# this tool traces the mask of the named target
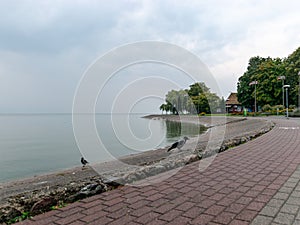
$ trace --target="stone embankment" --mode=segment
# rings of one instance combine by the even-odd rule
[[[175,150],[167,153],[167,148],[162,148],[120,158],[120,159],[113,162],[108,162],[83,168],[79,167],[51,174],[0,184],[0,223],[9,222],[14,222],[14,218],[21,218],[24,213],[27,215],[35,215],[53,209],[89,196],[110,190],[122,185],[135,182],[160,173],[184,166],[184,165],[213,155],[219,152],[248,141],[267,132],[272,129],[273,125],[269,120],[252,118],[219,117],[173,116],[149,115],[147,119],[163,119],[187,123],[191,123],[202,124],[209,128],[206,133],[195,137],[191,137],[187,144],[180,150]]]

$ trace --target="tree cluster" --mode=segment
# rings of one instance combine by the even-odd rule
[[[188,89],[182,90],[176,91],[178,90],[172,90],[168,92],[166,96],[165,103],[160,106],[160,110],[167,112],[166,113],[170,112],[173,114],[185,113],[195,114],[204,113],[208,113],[225,112],[225,102],[223,98],[221,100],[215,93],[211,93],[209,88],[202,82],[191,84]]]
[[[253,81],[257,81],[258,83],[256,87],[257,105],[260,106],[269,105],[273,106],[278,105],[282,105],[283,101],[283,83],[290,85],[288,92],[289,105],[298,105],[299,78],[298,73],[300,70],[300,48],[299,48],[286,58],[281,59],[279,58],[263,58],[258,56],[250,58],[247,70],[243,75],[239,78],[237,86],[238,95],[238,99],[241,104],[246,107],[253,108],[254,104],[254,92],[255,88],[254,85],[250,86],[249,84]],[[283,76],[284,76],[286,80],[278,79]]]

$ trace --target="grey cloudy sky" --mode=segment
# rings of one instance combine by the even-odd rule
[[[86,70],[97,58],[113,48],[128,43],[146,40],[155,40],[167,42],[181,46],[196,54],[208,67],[219,84],[221,90],[213,90],[227,98],[230,91],[235,91],[238,77],[245,71],[249,57],[258,55],[264,57],[285,57],[300,46],[300,18],[299,14],[300,4],[298,0],[281,1],[277,0],[251,0],[247,1],[227,0],[163,1],[107,1],[85,0],[80,1],[32,0],[0,0],[0,109],[0,113],[19,112],[71,112],[74,94],[81,78]],[[146,66],[150,71],[146,74],[159,76],[159,69],[171,79],[177,73],[172,70],[164,71],[160,66],[156,71],[152,71]],[[111,88],[115,92],[121,88],[122,84],[133,80],[121,78]],[[126,76],[135,75],[141,71],[131,68],[131,72],[125,71]],[[180,81],[185,88],[190,84],[190,80]],[[156,100],[154,106],[160,102]]]

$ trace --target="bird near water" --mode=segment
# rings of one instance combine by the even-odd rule
[[[166,151],[169,152],[171,150],[176,148],[181,149],[183,147],[187,140],[189,140],[189,138],[188,137],[184,137],[183,139],[176,142],[172,144],[172,146]]]
[[[88,165],[88,161],[86,160],[82,157],[81,158],[81,162],[84,168],[87,163]]]

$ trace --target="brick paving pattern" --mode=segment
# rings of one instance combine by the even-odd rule
[[[295,172],[290,177],[273,197],[267,204],[259,213],[257,217],[252,221],[251,225],[257,225],[280,224],[300,224],[300,169],[300,165]]]
[[[219,154],[208,168],[200,173],[198,162],[187,165],[174,175],[166,180],[146,186],[126,186],[79,201],[61,209],[55,210],[35,217],[19,224],[53,224],[57,225],[68,224],[133,224],[211,224],[228,224],[232,225],[255,224],[298,224],[300,220],[299,210],[300,206],[300,166],[300,120],[292,119],[275,119],[276,125],[272,131],[254,140]]]

